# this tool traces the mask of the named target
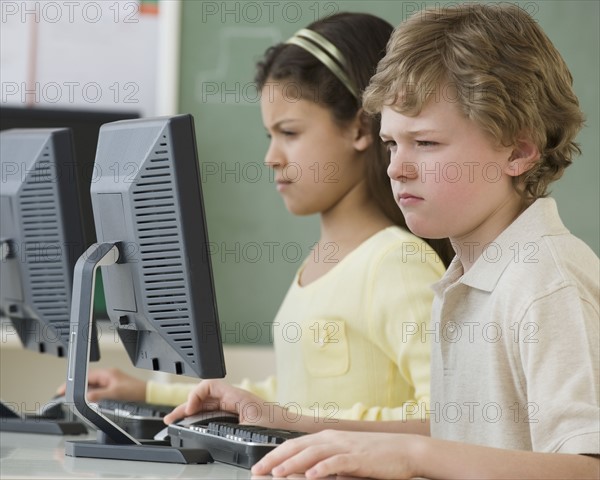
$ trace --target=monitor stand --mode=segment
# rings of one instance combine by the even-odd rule
[[[207,450],[171,447],[168,442],[158,441],[139,441],[92,407],[87,402],[87,377],[93,326],[92,316],[96,270],[98,266],[110,266],[118,262],[120,256],[118,243],[96,243],[88,248],[77,262],[74,271],[74,276],[71,317],[66,396],[66,402],[79,416],[98,430],[96,441],[65,441],[65,455],[79,457],[191,464],[208,463],[214,461]]]
[[[5,432],[34,433],[41,434],[64,435],[76,435],[88,433],[86,427],[80,422],[49,418],[33,415],[26,415],[18,413],[6,403],[0,400],[0,431]],[[1,238],[0,241],[0,260],[3,261],[7,259],[11,256],[12,251],[10,240]]]
[[[46,418],[42,416],[17,414],[8,404],[0,401],[0,431],[6,432],[30,433],[60,435],[78,435],[88,433],[85,425],[79,422],[59,419]]]

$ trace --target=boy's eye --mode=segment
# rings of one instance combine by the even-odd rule
[[[294,136],[295,134],[295,132],[287,130],[282,130],[281,133],[285,136]]]
[[[384,141],[383,144],[386,149],[388,152],[392,152],[395,150],[396,146],[396,143],[397,142],[389,140],[391,141]]]
[[[423,147],[428,147],[437,145],[437,142],[422,140],[417,140],[416,142],[418,146]]]

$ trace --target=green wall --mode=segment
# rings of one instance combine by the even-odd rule
[[[268,170],[262,163],[267,141],[261,120],[257,95],[252,83],[255,63],[267,47],[291,36],[294,32],[323,15],[344,10],[374,13],[396,25],[408,14],[426,3],[444,7],[448,2],[354,1],[329,1],[221,2],[183,0],[180,111],[193,114],[196,122],[199,157],[202,164],[203,184],[219,310],[225,343],[270,343],[268,324],[273,318],[295,272],[318,236],[317,218],[295,218],[285,210]],[[598,60],[600,3],[596,1],[553,1],[519,2],[540,24],[563,55],[575,78],[575,88],[587,118],[587,126],[578,138],[584,153],[552,189],[567,227],[599,253],[599,181],[600,69]]]

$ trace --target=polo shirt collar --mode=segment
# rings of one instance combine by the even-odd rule
[[[527,243],[538,243],[543,236],[569,233],[560,218],[555,200],[551,198],[539,198],[531,205],[496,238],[476,261],[466,274],[462,275],[462,266],[459,260],[455,257],[443,278],[434,286],[434,290],[439,293],[451,284],[458,280],[463,284],[481,290],[489,292],[493,291],[505,270],[512,261],[521,261],[527,253]]]

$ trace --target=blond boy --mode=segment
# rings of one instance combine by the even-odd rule
[[[599,341],[599,259],[585,244],[570,234],[560,220],[554,200],[546,198],[548,185],[560,177],[578,149],[573,140],[584,122],[565,62],[534,20],[518,6],[467,5],[421,11],[402,24],[393,36],[364,99],[365,110],[382,115],[381,137],[390,151],[389,173],[396,199],[412,232],[426,238],[450,237],[457,255],[443,279],[434,285],[431,407],[428,420],[399,422],[338,422],[335,429],[361,432],[326,431],[284,443],[254,467],[253,473],[281,476],[304,471],[309,479],[335,474],[384,478],[598,478],[600,474]],[[256,399],[218,383],[202,382],[186,405],[172,416],[200,409],[204,402],[217,400],[240,411]],[[294,428],[311,432],[324,427],[304,418]]]

